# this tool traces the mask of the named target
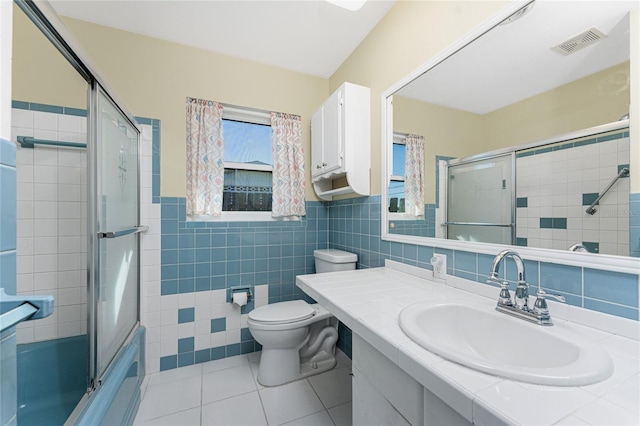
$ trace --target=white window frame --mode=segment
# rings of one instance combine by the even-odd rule
[[[235,222],[267,221],[283,220],[271,217],[271,211],[260,211],[238,212],[222,211],[221,216],[199,215],[191,215],[187,217],[187,221],[210,222],[218,222],[222,221]],[[271,113],[268,111],[223,104],[223,112],[222,119],[228,120],[239,121],[254,124],[267,125],[271,126]],[[240,163],[225,161],[225,168],[242,170],[265,171],[273,172],[273,168],[271,165]]]
[[[415,217],[407,217],[404,212],[388,212],[388,220],[391,221],[415,220]],[[395,132],[393,134],[393,144],[406,145],[406,137],[409,135],[407,134]],[[405,177],[397,175],[390,175],[390,181],[401,182],[405,182]],[[386,201],[388,210],[389,198]]]

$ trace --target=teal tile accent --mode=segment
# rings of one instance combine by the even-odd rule
[[[42,104],[30,103],[30,110],[35,111],[47,112],[48,113],[63,114],[64,112],[64,108],[59,106],[48,105]]]
[[[180,353],[178,355],[178,367],[182,367],[192,365],[195,363],[195,352],[191,351],[192,352]]]
[[[195,353],[194,360],[196,364],[201,363],[207,362],[211,360],[211,349],[202,349],[204,350],[195,351]]]
[[[210,349],[211,354],[210,359],[213,360],[221,359],[226,357],[226,347],[222,346],[223,347],[219,347],[211,348],[211,351]]]
[[[521,246],[525,247],[528,246],[528,240],[527,238],[517,237],[516,240],[516,244],[517,246]]]
[[[12,108],[18,109],[22,109],[29,110],[29,104],[30,103],[21,101],[13,100],[12,103]]]
[[[601,136],[597,138],[597,142],[604,142],[608,141],[622,138],[624,136],[622,132],[620,133],[612,134],[604,136]]]
[[[528,207],[528,197],[518,197],[516,200],[516,207],[520,208],[524,208]]]
[[[183,308],[178,310],[178,322],[179,324],[183,323],[194,322],[195,318],[195,308]]]
[[[188,338],[184,338],[178,339],[178,354],[180,354],[194,351],[194,337],[190,337]]]
[[[639,284],[638,275],[584,268],[584,296],[603,301],[610,302],[631,307],[638,308],[638,298]]]
[[[567,218],[553,218],[553,228],[556,229],[567,229]]]
[[[583,193],[582,196],[582,205],[585,206],[589,206],[598,198],[599,194],[600,193]]]
[[[597,139],[595,138],[592,138],[584,140],[575,142],[574,143],[574,147],[577,147],[584,146],[597,143]]]
[[[540,218],[540,229],[567,229],[567,218]]]
[[[160,358],[160,371],[163,371],[177,368],[177,355],[171,355],[169,356],[165,356]]]
[[[211,320],[211,333],[219,332],[221,331],[225,331],[226,329],[226,318],[216,318]]]
[[[597,242],[585,242],[587,241],[581,243],[585,246],[585,248],[591,253],[599,253],[599,243]]]
[[[618,164],[617,172],[619,173],[625,168],[629,170],[630,170],[630,165],[628,164],[620,164],[619,166]],[[627,177],[627,178],[631,175],[629,174],[625,175],[627,176],[621,176],[623,177]]]

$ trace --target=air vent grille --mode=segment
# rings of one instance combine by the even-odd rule
[[[593,44],[602,39],[608,37],[605,34],[595,28],[592,28],[552,48],[554,52],[564,55],[568,55],[580,50]]]

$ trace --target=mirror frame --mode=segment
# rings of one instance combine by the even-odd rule
[[[524,258],[537,261],[562,264],[583,267],[587,265],[592,268],[634,274],[638,274],[640,267],[640,258],[600,254],[582,253],[558,250],[487,243],[473,242],[395,234],[389,233],[388,225],[389,217],[386,201],[388,197],[388,187],[392,170],[393,110],[392,100],[393,94],[440,63],[492,29],[511,15],[533,1],[529,0],[516,0],[506,6],[498,13],[471,31],[383,92],[381,98],[381,215],[381,240],[452,250],[467,251],[484,254],[494,255],[505,249],[516,249]],[[637,131],[633,126],[634,120],[630,120],[629,127],[631,132]]]

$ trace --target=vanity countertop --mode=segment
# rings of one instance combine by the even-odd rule
[[[555,387],[528,384],[485,374],[446,360],[414,343],[401,329],[398,323],[399,314],[405,307],[418,302],[467,301],[494,309],[499,289],[451,276],[446,276],[446,282],[430,279],[431,271],[387,261],[386,267],[324,274],[297,276],[297,285],[335,315],[338,319],[469,421],[477,425],[501,424],[546,425],[560,424],[581,425],[640,425],[640,343],[637,339],[640,327],[636,322],[561,304],[548,302],[555,327],[568,327],[601,345],[610,355],[614,363],[613,377],[597,384],[578,387]]]

